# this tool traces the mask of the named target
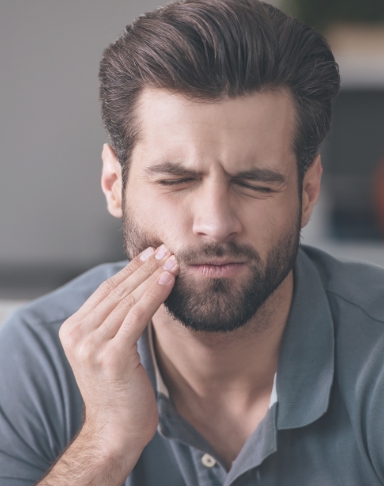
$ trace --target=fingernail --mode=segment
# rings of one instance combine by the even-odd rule
[[[144,250],[140,256],[140,260],[144,262],[145,261],[154,253],[154,249],[150,247],[145,250]]]
[[[164,270],[170,270],[175,267],[176,263],[176,259],[174,255],[173,255],[166,261],[163,267]]]
[[[162,245],[156,250],[155,259],[160,260],[164,258],[169,252],[169,250],[164,246],[166,245]]]
[[[163,272],[159,278],[158,283],[161,285],[166,285],[170,283],[173,279],[172,275],[167,272]]]

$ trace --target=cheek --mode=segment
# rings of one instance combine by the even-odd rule
[[[297,227],[299,219],[299,202],[297,194],[285,194],[273,199],[258,202],[249,209],[245,220],[243,219],[246,231],[253,243],[260,253],[261,256],[266,256],[275,244],[286,236],[291,235],[299,229]]]
[[[145,191],[139,191],[135,194],[131,193],[131,197],[127,198],[126,205],[134,216],[136,222],[142,230],[151,235],[154,235],[168,246],[170,250],[176,249],[175,244],[188,234],[188,230],[191,226],[191,219],[190,214],[185,205],[176,199],[168,197],[165,195],[157,195],[156,195],[153,189]]]
[[[276,238],[280,239],[284,237],[284,235],[291,235],[296,232],[300,231],[301,215],[301,207],[298,192],[295,190],[286,195],[280,202],[274,214],[274,223]]]

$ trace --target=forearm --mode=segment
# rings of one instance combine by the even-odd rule
[[[121,486],[132,471],[143,449],[138,449],[136,444],[128,445],[124,448],[110,447],[106,441],[100,437],[95,440],[85,431],[81,431],[77,437],[61,456],[47,474],[36,486],[116,486]]]
[[[153,386],[140,360],[137,343],[148,323],[172,290],[179,268],[169,251],[162,244],[156,252],[151,247],[137,257],[120,272],[102,284],[89,298],[78,311],[64,322],[60,329],[59,336],[81,393],[86,411],[84,424],[79,434],[37,486],[121,486],[132,471],[144,448],[154,436],[158,423],[158,410]],[[170,261],[166,270],[164,263]]]

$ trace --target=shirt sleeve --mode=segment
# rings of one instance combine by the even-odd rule
[[[33,305],[13,314],[0,328],[0,486],[21,486],[32,485],[39,481],[76,434],[82,424],[82,400],[71,369],[60,343],[58,333],[62,320],[44,323]]]
[[[373,470],[380,483],[384,485],[384,325],[383,298],[381,294],[377,299],[373,290],[368,309],[364,309],[345,299],[333,296],[331,303],[334,317],[344,316],[338,319],[336,331],[337,335],[336,358],[336,383],[341,395],[341,399],[349,418],[361,459],[368,469]],[[362,288],[371,288],[363,285]],[[376,301],[379,300],[379,306]]]

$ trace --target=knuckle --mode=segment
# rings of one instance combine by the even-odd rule
[[[109,323],[110,322],[122,321],[124,318],[124,314],[126,314],[127,303],[124,300],[123,302],[119,302],[117,306],[113,309],[111,310],[107,319]]]
[[[119,353],[115,352],[111,352],[114,350],[109,350],[109,352],[104,353],[103,357],[102,358],[103,364],[106,371],[111,370],[115,370],[118,364],[120,358]]]
[[[78,348],[79,339],[77,335],[78,334],[72,333],[67,337],[64,347],[69,354],[72,355],[76,354],[77,346]]]
[[[131,309],[130,314],[130,319],[132,319],[134,321],[142,321],[145,317],[145,312],[144,310],[141,306],[137,305],[136,305]]]
[[[61,326],[59,330],[59,338],[62,344],[63,343],[66,341],[67,333],[67,325],[65,321]]]
[[[138,255],[132,259],[128,264],[120,273],[127,276],[131,274],[139,268],[141,267],[143,262],[139,259],[140,255]]]
[[[154,286],[151,286],[146,292],[146,297],[150,299],[151,300],[158,300],[159,298],[159,290],[162,288],[158,285]]]
[[[151,258],[145,262],[141,267],[139,267],[137,271],[138,273],[148,277],[150,275],[158,268],[160,263],[159,261],[154,259],[155,258]]]
[[[100,285],[98,290],[104,295],[107,295],[111,293],[115,287],[114,282],[112,278],[109,279],[105,281]]]
[[[118,305],[112,310],[111,311],[107,319],[108,322],[114,322],[121,319],[122,309],[121,303]]]
[[[105,296],[109,295],[112,292],[118,287],[120,283],[129,277],[135,270],[137,266],[137,262],[135,265],[133,260],[125,267],[119,272],[103,282],[99,285],[98,291],[102,293]]]
[[[132,294],[127,294],[129,295],[125,295],[123,300],[121,300],[111,313],[112,314],[116,316],[120,315],[121,310],[124,309],[130,309],[136,305],[137,301],[136,297]]]
[[[130,309],[131,308],[133,307],[137,304],[137,300],[135,296],[136,295],[131,294],[129,294],[126,299],[126,303]]]
[[[59,330],[59,336],[60,340],[64,347],[69,349],[73,348],[75,344],[78,340],[78,331],[77,326],[73,325],[71,321],[67,320],[62,325]]]
[[[92,339],[88,338],[88,339],[82,342],[78,348],[77,352],[77,356],[80,361],[83,362],[90,363],[95,361],[97,357],[96,353],[96,349],[95,347]]]
[[[120,300],[124,299],[127,295],[128,289],[122,284],[120,284],[111,291],[111,296],[116,299],[119,300]]]

